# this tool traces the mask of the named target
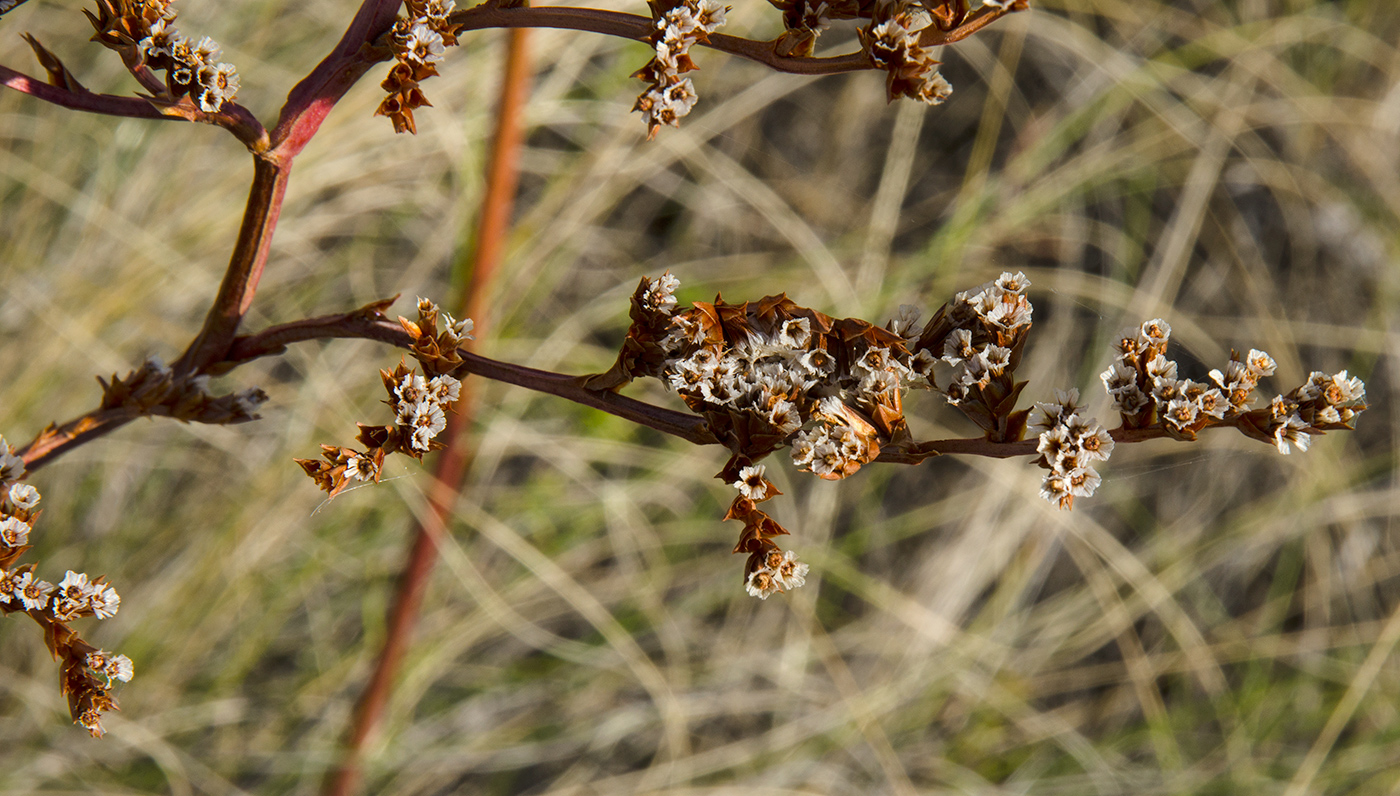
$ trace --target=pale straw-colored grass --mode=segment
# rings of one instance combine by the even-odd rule
[[[824,312],[883,320],[903,302],[932,311],[951,294],[1010,268],[1030,275],[1037,318],[1023,371],[1031,401],[1077,385],[1101,415],[1110,336],[1151,316],[1167,318],[1181,365],[1197,380],[1235,349],[1265,348],[1281,366],[1266,388],[1285,392],[1315,369],[1363,375],[1372,403],[1356,434],[1331,434],[1291,457],[1230,434],[1118,448],[1099,494],[1066,514],[1036,497],[1040,472],[1025,461],[935,460],[917,468],[874,466],[841,483],[817,482],[776,459],[768,470],[787,495],[770,504],[814,574],[805,589],[761,603],[742,594],[734,528],[718,521],[733,492],[712,478],[724,458],[547,396],[487,384],[475,442],[480,447],[383,735],[368,760],[367,792],[568,794],[1251,793],[1388,792],[1397,785],[1400,612],[1394,389],[1400,154],[1400,16],[1384,2],[1190,3],[1045,2],[944,53],[956,93],[945,107],[885,106],[878,74],[805,80],[702,52],[697,113],[647,145],[631,105],[642,46],[554,31],[539,33],[523,195],[486,352],[533,366],[579,373],[606,368],[626,326],[626,299],[641,274],[677,273],[683,300],[788,294]],[[138,422],[34,475],[46,505],[31,556],[52,579],[68,568],[107,574],[124,596],[121,615],[84,632],[135,659],[137,673],[100,743],[70,726],[42,640],[19,616],[0,623],[0,788],[5,792],[314,793],[384,634],[384,608],[427,477],[423,467],[394,465],[390,481],[326,504],[291,461],[386,417],[376,371],[399,355],[365,342],[311,343],[222,379],[231,389],[258,384],[272,395],[261,422],[231,429]],[[82,116],[0,93],[0,431],[15,442],[96,403],[94,375],[125,371],[151,352],[173,358],[200,321],[235,234],[251,169],[241,148],[219,130]],[[475,219],[501,37],[474,33],[434,81],[414,139],[373,118],[375,79],[354,89],[300,159],[251,327],[344,309],[395,293],[441,297]],[[243,98],[264,117],[338,35],[346,3],[185,3],[185,28],[218,38],[243,74]],[[30,68],[18,31],[32,30],[97,90],[131,90],[72,6],[33,0],[0,22],[0,64]],[[973,428],[932,396],[912,395],[912,422],[920,437],[970,434]],[[772,31],[771,10],[735,8],[734,29]],[[655,383],[627,393],[677,406]]]

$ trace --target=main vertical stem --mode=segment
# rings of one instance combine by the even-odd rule
[[[403,658],[410,646],[424,594],[462,482],[474,456],[468,434],[478,407],[477,380],[467,379],[445,434],[446,449],[438,455],[426,511],[412,534],[413,541],[389,611],[385,641],[368,684],[358,701],[340,765],[326,777],[322,792],[327,796],[349,796],[359,790],[364,752],[382,725],[384,712]],[[455,305],[474,321],[477,338],[485,337],[489,323],[489,300],[500,263],[518,182],[518,164],[522,135],[521,114],[528,92],[529,75],[526,28],[508,31],[505,65],[486,185],[475,243],[469,261],[470,275]]]

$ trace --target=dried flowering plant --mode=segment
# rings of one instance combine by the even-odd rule
[[[253,154],[254,174],[242,226],[220,288],[197,335],[171,366],[154,357],[124,376],[103,380],[100,406],[78,418],[46,429],[13,455],[17,478],[59,455],[141,417],[165,416],[185,422],[225,425],[252,421],[266,396],[258,387],[218,396],[209,393],[209,380],[249,360],[283,351],[288,342],[325,337],[363,336],[404,345],[424,367],[423,376],[401,366],[381,373],[396,417],[393,425],[361,426],[359,440],[366,450],[325,445],[322,460],[299,460],[306,472],[333,497],[352,480],[379,481],[385,456],[399,452],[417,458],[441,445],[432,439],[446,427],[446,414],[460,389],[453,372],[475,372],[457,351],[473,324],[446,316],[447,330],[437,333],[438,309],[420,300],[418,322],[404,320],[392,334],[381,325],[388,302],[376,302],[353,312],[280,325],[253,335],[239,334],[264,268],[293,163],[339,98],[377,63],[392,61],[377,115],[388,116],[397,132],[416,132],[415,109],[430,105],[419,84],[433,76],[460,34],[485,28],[562,27],[646,41],[656,54],[637,74],[652,86],[636,102],[651,138],[663,124],[675,125],[695,104],[693,82],[679,75],[696,68],[689,51],[696,44],[754,59],[782,71],[817,75],[874,68],[888,71],[890,99],[902,94],[936,104],[948,94],[927,48],[963,39],[1008,12],[1026,8],[1025,1],[988,3],[972,13],[963,0],[875,7],[856,4],[794,15],[795,7],[782,6],[787,31],[774,43],[717,35],[727,8],[709,0],[651,3],[651,18],[600,9],[540,8],[494,0],[460,11],[452,0],[364,0],[338,46],[292,90],[271,130],[236,99],[243,79],[210,37],[193,38],[179,31],[173,0],[95,0],[95,8],[83,10],[94,31],[93,41],[114,52],[145,93],[130,97],[95,93],[33,35],[24,35],[48,78],[47,84],[0,65],[0,81],[7,87],[62,106],[110,116],[197,121],[226,128]],[[51,650],[65,661],[63,690],[71,696],[75,719],[97,732],[96,714],[115,704],[83,666],[107,660],[58,625],[48,625]],[[813,58],[811,43],[827,17],[870,20],[860,52],[832,58]],[[16,592],[47,599],[49,586],[27,567],[6,575]],[[801,582],[793,564],[773,560],[781,583]],[[85,596],[88,581],[64,580],[64,587]],[[25,602],[31,613],[45,607]],[[0,16],[18,6],[7,2]]]
[[[757,505],[779,495],[759,459],[786,446],[799,466],[832,481],[875,461],[912,463],[939,453],[1036,456],[1047,470],[1046,496],[1066,508],[1098,483],[1091,463],[1106,458],[1114,443],[1160,436],[1186,438],[1211,425],[1230,425],[1288,450],[1363,408],[1361,387],[1342,373],[1274,400],[1279,410],[1243,419],[1258,374],[1247,364],[1228,366],[1216,382],[1220,391],[1245,390],[1235,413],[1221,412],[1216,388],[1166,384],[1166,370],[1123,358],[1136,388],[1152,405],[1136,405],[1118,437],[1085,419],[1072,392],[1042,406],[1044,435],[1029,441],[1030,413],[1018,400],[1026,385],[1013,377],[1031,324],[1025,279],[1012,274],[959,297],[920,330],[909,312],[882,327],[856,319],[836,319],[777,298],[736,306],[717,301],[675,313],[674,284],[665,278],[642,285],[643,320],[628,337],[633,359],[619,371],[583,377],[525,369],[456,350],[470,322],[447,319],[447,331],[437,332],[436,306],[420,300],[418,321],[389,322],[384,301],[344,314],[293,322],[253,334],[237,334],[266,254],[241,238],[239,252],[203,334],[173,369],[156,361],[103,385],[102,411],[36,441],[33,465],[132,417],[158,415],[198,422],[229,423],[252,419],[262,394],[252,390],[221,396],[208,395],[206,378],[258,357],[280,354],[288,343],[327,337],[362,337],[387,342],[412,352],[423,373],[400,367],[381,372],[395,422],[361,428],[362,450],[327,446],[325,461],[302,461],[309,475],[332,495],[353,481],[378,481],[385,456],[397,452],[416,458],[433,449],[458,391],[456,376],[479,375],[562,396],[696,442],[724,444],[732,456],[721,477],[740,491],[728,514],[745,524],[736,552],[748,554],[743,587],[759,598],[802,585],[810,571],[773,540],[786,532]],[[795,12],[778,57],[805,58],[804,48],[829,19],[871,19],[860,37],[873,65],[887,72],[887,92],[935,102],[947,94],[923,41],[972,24],[965,9],[949,3],[933,9],[783,8]],[[655,10],[643,39],[657,52],[641,77],[652,85],[638,102],[650,135],[679,119],[694,104],[693,89],[679,90],[692,44],[738,46],[711,30],[724,15],[700,3]],[[427,104],[418,83],[434,74],[450,38],[463,30],[443,6],[413,5],[365,49],[385,50],[394,61],[380,110],[398,129],[414,131],[413,109]],[[934,388],[983,431],[979,438],[916,444],[904,424],[902,394],[907,385]],[[254,243],[266,244],[295,146],[261,160],[255,190],[277,199],[249,215]],[[626,399],[616,393],[627,379],[653,375],[682,395],[693,417]],[[199,122],[208,88],[167,77],[161,98]],[[288,128],[286,142],[311,133],[325,103]],[[582,18],[550,15],[555,9],[525,9],[541,20]],[[159,46],[148,27],[146,53],[178,48]],[[1001,8],[989,5],[975,20],[984,25]],[[652,364],[648,342],[662,347],[663,358]],[[642,108],[653,90],[673,91]],[[954,370],[947,376],[932,371],[939,360]],[[714,379],[719,370],[743,379]],[[659,370],[633,370],[637,361]],[[1126,376],[1113,383],[1127,393]]]

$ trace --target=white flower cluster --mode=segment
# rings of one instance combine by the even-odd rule
[[[10,572],[0,569],[0,603],[17,606],[26,611],[47,611],[55,620],[63,622],[90,615],[100,619],[109,619],[119,611],[121,599],[115,589],[102,583],[91,583],[87,575],[69,570],[57,586],[34,577],[32,569],[22,569]]]
[[[945,393],[948,404],[957,406],[970,396],[974,388],[986,388],[993,378],[1000,377],[1010,364],[1012,349],[997,344],[997,340],[1007,340],[1020,334],[1032,323],[1033,307],[1026,295],[1030,282],[1023,272],[1003,272],[998,278],[971,290],[956,294],[949,315],[957,327],[944,341],[942,360],[955,368]],[[920,351],[920,356],[932,357],[925,351]]]
[[[91,582],[86,574],[69,571],[57,586],[34,576],[32,564],[10,570],[0,568],[0,604],[27,611],[45,611],[57,621],[68,621],[77,617],[91,615],[102,620],[117,614],[121,598],[114,589],[100,582]],[[8,468],[12,475],[0,479],[0,561],[13,561],[28,543],[41,495],[33,486],[12,481],[23,474],[22,460],[18,471]],[[8,445],[0,438],[0,460],[8,456]]]
[[[1170,325],[1162,318],[1146,321],[1138,330],[1121,335],[1118,355],[1113,364],[1100,375],[1116,411],[1126,415],[1135,415],[1150,405],[1155,407],[1158,417],[1171,429],[1180,432],[1199,427],[1203,419],[1223,419],[1227,413],[1248,410],[1254,389],[1260,378],[1270,375],[1276,370],[1274,360],[1262,351],[1251,350],[1245,361],[1232,360],[1225,373],[1218,370],[1211,371],[1210,376],[1217,386],[1178,377],[1178,365],[1164,355],[1171,332]]]
[[[872,62],[890,74],[887,83],[889,97],[907,96],[934,105],[943,103],[952,92],[952,85],[938,72],[939,63],[920,42],[920,33],[930,22],[927,13],[914,13],[909,10],[899,10],[888,18],[860,32]]]
[[[1066,509],[1070,508],[1074,497],[1089,497],[1095,492],[1101,480],[1092,463],[1107,461],[1115,444],[1108,431],[1092,418],[1082,416],[1082,408],[1077,405],[1080,396],[1077,388],[1066,391],[1056,390],[1056,402],[1035,404],[1043,416],[1035,425],[1046,430],[1039,435],[1038,451],[1041,455],[1041,466],[1049,470],[1043,481],[1041,497]]]
[[[150,26],[147,36],[137,42],[137,49],[144,60],[155,68],[166,69],[172,88],[196,98],[202,111],[211,113],[219,112],[224,102],[235,99],[241,82],[233,64],[219,62],[221,48],[207,35],[195,41],[180,34],[172,25],[177,13],[167,8],[162,17]]]
[[[395,54],[398,60],[414,65],[429,65],[443,60],[447,43],[440,32],[448,26],[447,18],[455,8],[455,0],[428,0],[421,9],[421,13],[416,13],[411,7],[409,18],[401,20],[395,27],[392,39]]]
[[[791,453],[793,462],[824,478],[842,478],[878,455],[875,429],[868,420],[877,405],[899,407],[901,394],[908,384],[926,381],[934,363],[931,356],[912,357],[901,347],[878,345],[863,340],[850,342],[850,361],[844,367],[808,317],[787,317],[768,334],[750,326],[744,339],[729,345],[716,345],[707,338],[703,325],[685,314],[673,315],[668,334],[658,342],[665,356],[661,378],[665,384],[693,401],[713,409],[738,411],[760,419],[780,438],[794,434]],[[643,296],[645,306],[668,313],[677,305],[673,293],[679,282],[667,273],[650,284]],[[915,338],[918,310],[906,305],[889,327]],[[816,426],[801,431],[810,420]]]
[[[1303,452],[1310,446],[1311,439],[1306,429],[1320,427],[1347,427],[1357,414],[1365,408],[1365,385],[1360,378],[1350,377],[1345,370],[1333,375],[1317,372],[1311,373],[1308,382],[1287,396],[1277,395],[1270,404],[1268,431],[1279,451],[1284,454],[1290,453],[1291,446],[1295,445]]]
[[[656,32],[652,38],[656,55],[638,74],[647,78],[653,84],[640,95],[634,109],[642,112],[651,137],[661,125],[679,126],[679,119],[689,114],[698,99],[691,79],[679,77],[684,72],[696,68],[689,55],[689,49],[725,23],[728,8],[715,0],[684,0],[655,21]]]
[[[126,656],[112,653],[102,650],[98,650],[87,654],[84,662],[91,669],[107,678],[107,684],[110,689],[113,680],[129,682],[134,675],[134,668],[131,660]]]
[[[461,382],[450,375],[442,375],[427,379],[417,374],[404,375],[394,390],[395,399],[391,405],[396,414],[396,421],[410,437],[410,446],[416,450],[427,451],[431,449],[430,441],[446,428],[446,410],[459,398]],[[351,475],[369,481],[373,476],[372,470],[367,477],[362,474],[363,467],[357,465]]]
[[[807,564],[798,562],[793,551],[774,551],[768,554],[763,565],[750,572],[745,585],[748,594],[765,600],[771,595],[803,586],[810,568]]]

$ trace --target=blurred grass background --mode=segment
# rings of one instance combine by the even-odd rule
[[[385,730],[367,765],[367,791],[383,794],[1387,793],[1400,789],[1400,539],[1394,395],[1400,184],[1400,11],[1383,0],[1190,2],[1045,0],[944,53],[956,94],[941,108],[885,103],[880,74],[798,79],[712,52],[698,53],[696,113],[648,145],[632,105],[643,45],[563,32],[538,32],[521,198],[486,354],[578,374],[605,369],[626,328],[626,299],[641,274],[676,273],[684,300],[787,294],[824,312],[884,320],[903,302],[933,311],[953,293],[1011,269],[1030,275],[1037,320],[1023,368],[1031,401],[1077,385],[1103,419],[1102,371],[1114,333],[1156,315],[1173,324],[1175,356],[1196,380],[1235,349],[1265,348],[1280,364],[1267,389],[1284,393],[1315,369],[1363,376],[1373,405],[1354,434],[1331,434],[1291,457],[1225,432],[1196,443],[1119,446],[1098,494],[1066,514],[1037,498],[1040,471],[1024,461],[936,460],[919,467],[874,466],[841,483],[817,482],[775,458],[769,473],[788,495],[770,504],[814,574],[805,589],[763,603],[743,595],[732,527],[718,521],[733,491],[711,478],[725,458],[550,397],[488,384],[475,440],[480,448]],[[8,793],[315,793],[384,634],[384,612],[428,471],[399,464],[388,481],[325,504],[292,461],[386,418],[377,373],[399,354],[365,342],[308,344],[220,380],[231,389],[260,384],[272,397],[260,422],[232,429],[139,422],[35,474],[46,507],[29,556],[52,581],[67,568],[108,575],[124,597],[118,618],[81,628],[97,644],[131,655],[138,671],[100,743],[69,724],[52,662],[31,622],[0,621],[0,791]],[[197,328],[226,261],[251,173],[246,152],[217,129],[83,116],[0,92],[0,430],[14,443],[96,404],[95,374],[123,373],[151,353],[172,359]],[[250,327],[345,309],[396,293],[444,298],[477,212],[502,36],[472,33],[427,90],[417,137],[393,135],[371,78],[349,94],[299,161]],[[185,0],[180,30],[217,39],[243,75],[240,100],[269,122],[286,91],[337,39],[353,3],[252,1],[230,6]],[[38,73],[18,33],[31,30],[94,90],[134,90],[72,4],[33,0],[0,21],[0,63]],[[929,395],[912,395],[909,410],[920,437],[970,435],[973,427]],[[776,13],[756,2],[733,9],[729,32],[774,35]],[[629,394],[676,406],[655,384],[635,384]],[[850,49],[853,31],[834,28],[823,47]]]

